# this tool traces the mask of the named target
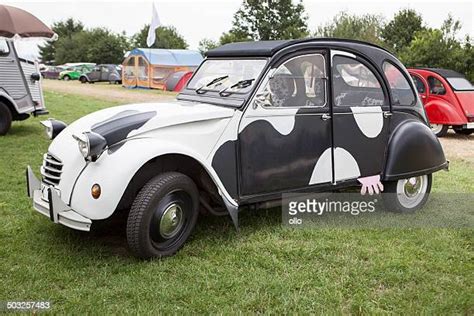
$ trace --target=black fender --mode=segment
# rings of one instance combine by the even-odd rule
[[[438,139],[427,125],[415,120],[409,120],[397,126],[390,136],[388,147],[387,158],[383,179],[386,181],[394,180],[433,173],[442,169],[447,169],[448,165],[441,145]]]

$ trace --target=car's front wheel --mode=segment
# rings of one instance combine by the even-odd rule
[[[446,135],[448,131],[449,127],[448,125],[438,124],[431,124],[431,129],[436,136],[438,137],[442,137],[446,136]]]
[[[199,201],[198,190],[194,182],[186,175],[175,172],[169,172],[157,176],[148,182],[141,190],[134,201],[129,214],[127,224],[127,239],[129,247],[136,256],[146,259],[167,257],[174,254],[181,248],[191,233],[197,221]]]
[[[81,83],[85,84],[86,82],[87,84],[87,79],[84,77],[80,77],[80,79],[79,79]]]
[[[384,184],[385,189],[385,193],[382,195],[385,208],[389,211],[403,213],[407,213],[414,212],[424,206],[428,199],[432,184],[432,174],[423,175],[406,179],[402,179],[395,181],[388,182]]]
[[[66,75],[63,77],[64,82],[65,81],[67,81],[71,80],[70,76]]]

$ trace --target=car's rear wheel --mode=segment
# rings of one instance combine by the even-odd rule
[[[10,129],[11,128],[12,120],[12,114],[9,108],[4,103],[0,102],[0,136],[6,135]]]
[[[84,77],[80,77],[80,82],[84,84],[87,83],[88,80]]]
[[[64,82],[65,81],[67,81],[71,80],[70,76],[66,75],[63,77]]]
[[[431,124],[431,129],[436,136],[438,137],[442,137],[446,136],[446,135],[448,131],[449,127],[448,125],[438,124]]]
[[[141,190],[134,201],[129,214],[127,224],[127,239],[129,247],[136,256],[146,259],[167,257],[174,254],[181,248],[191,233],[197,220],[199,203],[198,190],[193,181],[186,175],[175,172],[169,172],[157,176],[148,182]]]
[[[456,134],[467,135],[472,135],[470,134],[474,133],[474,129],[468,129],[454,128],[454,130]]]
[[[432,184],[432,175],[428,174],[395,181],[388,182],[384,184],[385,192],[382,196],[385,207],[388,211],[402,213],[409,213],[414,212],[424,206],[428,199]]]

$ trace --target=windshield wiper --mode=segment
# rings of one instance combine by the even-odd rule
[[[222,76],[215,78],[208,83],[204,85],[203,85],[195,90],[196,93],[198,94],[202,94],[207,92],[209,90],[204,90],[204,88],[208,87],[217,83],[223,80],[228,78],[229,76],[227,75],[223,75],[225,76]]]
[[[232,94],[237,90],[246,88],[252,85],[252,82],[255,81],[255,78],[251,78],[253,79],[247,79],[241,80],[234,84],[219,91],[219,95],[222,97],[226,97]],[[228,91],[226,90],[231,89],[235,91]]]

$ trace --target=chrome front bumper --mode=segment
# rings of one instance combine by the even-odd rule
[[[33,207],[40,213],[50,218],[54,223],[58,223],[76,230],[86,231],[90,231],[90,229],[92,222],[91,220],[79,214],[73,210],[65,203],[61,199],[58,190],[51,186],[41,182],[34,174],[30,166],[28,166],[26,170],[27,189],[28,195],[33,201]],[[47,200],[43,198],[43,191],[47,197]]]

